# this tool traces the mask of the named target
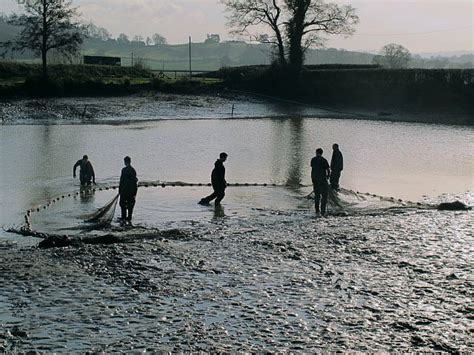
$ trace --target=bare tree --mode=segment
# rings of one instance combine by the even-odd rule
[[[112,38],[112,36],[108,30],[102,27],[97,26],[92,22],[90,22],[84,25],[84,29],[86,32],[88,37],[91,38],[106,41]]]
[[[324,40],[321,34],[326,35],[343,34],[347,36],[353,34],[355,30],[354,27],[358,23],[359,19],[355,13],[355,9],[349,5],[338,5],[334,3],[326,3],[322,0],[284,0],[287,9],[289,13],[289,19],[286,24],[286,28],[289,45],[289,61],[293,67],[299,70],[304,61],[304,56],[305,52],[309,47],[323,44]]]
[[[411,59],[411,55],[408,49],[398,44],[392,43],[383,47],[380,52],[378,56],[374,57],[373,62],[374,64],[378,64],[388,68],[393,69],[407,68],[409,63]]]
[[[322,0],[222,0],[230,14],[228,25],[234,28],[233,33],[238,34],[248,33],[250,27],[267,26],[274,33],[271,37],[278,48],[279,62],[283,64],[287,63],[286,54],[289,64],[299,70],[304,60],[304,54],[307,48],[317,45],[321,45],[324,41],[323,34],[339,34],[352,35],[355,27],[359,20],[353,7],[346,5],[342,6],[332,3],[326,3]]]
[[[117,42],[124,44],[129,44],[130,42],[129,38],[126,34],[122,33],[121,32],[117,38]]]
[[[144,43],[144,37],[141,35],[135,35],[133,38],[132,42],[140,43]]]
[[[268,43],[272,43],[278,48],[277,55],[279,64],[286,64],[284,37],[282,31],[283,21],[282,17],[283,11],[282,7],[283,3],[279,0],[222,0],[226,7],[227,12],[229,13],[228,20],[228,25],[234,28],[232,34],[247,34],[250,27],[263,25],[269,27],[273,35],[267,37]]]
[[[12,25],[22,28],[19,34],[15,40],[2,43],[2,46],[8,50],[23,52],[27,50],[31,50],[42,59],[43,77],[48,78],[47,64],[48,52],[53,50],[66,56],[74,56],[79,50],[84,38],[85,34],[78,23],[73,21],[78,15],[75,8],[72,8],[72,0],[37,0],[22,2],[26,14],[13,16],[7,21]]]
[[[220,43],[220,35],[218,34],[207,34],[207,37],[204,43]]]
[[[162,45],[167,44],[167,41],[165,37],[157,33],[155,33],[152,37],[153,43],[156,45]]]

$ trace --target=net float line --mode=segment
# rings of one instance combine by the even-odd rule
[[[27,211],[25,217],[30,216],[31,214],[40,212],[47,209],[63,199],[72,197],[74,198],[85,192],[92,192],[113,190],[117,190],[119,186],[117,185],[107,185],[109,186],[93,187],[89,187],[76,191],[63,194],[53,198],[44,204],[37,205]],[[163,187],[161,188],[172,187],[211,187],[212,183],[198,183],[176,182],[146,181],[138,184],[138,188]],[[312,187],[312,185],[308,185],[298,184],[299,185],[289,184],[263,183],[246,183],[228,183],[227,187]],[[401,199],[396,199],[393,197],[387,197],[379,195],[351,190],[345,190],[358,195],[364,195],[378,198],[382,200],[394,202],[404,203],[421,206],[426,205],[419,202],[405,201]]]
[[[345,192],[350,193],[359,197],[359,199],[363,199],[365,196],[379,199],[380,201],[391,202],[389,203],[399,204],[403,206],[415,208],[426,209],[430,209],[438,207],[432,204],[420,202],[414,202],[409,200],[405,200],[393,197],[389,197],[370,193],[357,191],[358,190],[347,189],[341,188],[340,190]],[[313,191],[307,195],[307,198],[313,198]]]
[[[92,186],[84,187],[77,191],[70,192],[54,197],[43,204],[39,204],[27,210],[24,216],[25,223],[22,228],[28,231],[32,231],[31,218],[32,215],[46,210],[58,203],[58,202],[67,198],[76,198],[83,193],[102,191],[117,190],[120,186],[116,184],[114,185],[110,185],[95,187]],[[138,184],[138,188],[152,188],[159,187],[163,188],[170,187],[211,187],[212,183],[199,183],[177,182],[147,181],[143,181]],[[303,187],[307,187],[310,185],[297,185],[269,183],[251,183],[245,182],[243,183],[228,183],[227,187]]]
[[[424,203],[419,202],[415,202],[408,200],[399,199],[392,197],[388,197],[370,193],[351,190],[347,190],[347,191],[358,195],[371,197],[378,198],[382,201],[384,201],[398,203],[409,205],[426,206],[431,206],[431,205]]]
[[[117,190],[120,185],[114,184],[115,185],[97,186],[93,187],[89,186],[76,191],[67,193],[54,197],[44,204],[37,205],[26,211],[24,218],[25,222],[22,228],[28,231],[32,231],[31,216],[34,214],[44,211],[61,201],[67,198],[76,198],[83,193],[102,191]],[[176,181],[178,182],[163,182],[159,180],[155,181],[143,181],[138,183],[138,188],[154,188],[159,187],[163,188],[172,187],[211,187],[212,183],[193,183]],[[406,205],[421,208],[432,208],[435,206],[418,202],[406,201],[392,197],[387,197],[379,195],[351,190],[345,190],[345,191],[362,196],[368,196],[378,198],[382,201],[405,204]],[[313,185],[294,184],[258,183],[253,183],[245,182],[243,183],[228,183],[226,187],[295,187],[300,188],[309,187],[313,187]],[[310,193],[308,197],[312,194]]]

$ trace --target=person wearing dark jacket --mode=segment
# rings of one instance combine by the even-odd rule
[[[215,163],[214,169],[212,170],[211,177],[211,181],[213,189],[214,190],[212,194],[200,200],[198,204],[208,204],[215,199],[215,204],[219,205],[225,195],[225,190],[227,186],[227,183],[225,179],[225,168],[223,163],[226,161],[228,155],[224,152],[220,154],[219,158]]]
[[[323,217],[326,213],[326,208],[328,197],[328,184],[327,180],[330,175],[330,169],[329,164],[326,159],[322,156],[323,152],[323,149],[319,148],[316,151],[316,155],[311,161],[311,168],[312,166],[311,176],[314,190],[315,200],[315,206],[316,214],[320,212]],[[319,205],[321,200],[321,206]]]
[[[339,181],[343,167],[343,156],[339,148],[338,144],[333,144],[333,151],[330,168],[331,168],[330,184],[332,189],[338,191],[339,189]]]
[[[138,186],[137,181],[138,183],[137,175],[135,169],[131,165],[131,158],[127,156],[124,160],[125,167],[122,169],[121,174],[119,188],[120,200],[119,204],[121,208],[121,221],[132,221],[133,210],[135,205]]]
[[[84,155],[82,159],[78,160],[75,164],[73,168],[73,178],[76,178],[76,171],[77,167],[80,167],[80,173],[79,175],[81,186],[91,185],[91,183],[95,184],[95,175],[93,167],[91,163],[88,159],[88,155]]]

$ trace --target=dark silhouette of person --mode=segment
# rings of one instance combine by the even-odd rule
[[[343,167],[343,157],[342,153],[339,149],[339,145],[335,143],[332,147],[333,148],[333,152],[331,160],[330,169],[331,167],[330,184],[332,189],[336,191],[339,191],[339,181]]]
[[[211,174],[211,181],[213,189],[214,190],[212,194],[200,200],[198,204],[204,204],[202,205],[208,204],[215,199],[215,205],[219,205],[225,195],[225,190],[227,186],[227,183],[225,179],[225,168],[223,163],[227,160],[228,155],[224,152],[219,154],[219,159],[216,160],[214,168]]]
[[[323,217],[326,213],[326,208],[328,197],[328,184],[327,180],[330,175],[330,168],[329,164],[326,159],[322,156],[323,152],[323,148],[318,148],[316,151],[316,155],[311,161],[311,168],[312,166],[311,176],[314,190],[315,200],[315,207],[316,213],[320,213]],[[321,207],[320,204],[320,199],[321,201]]]
[[[122,169],[121,174],[119,188],[120,199],[119,204],[121,208],[121,221],[131,221],[136,200],[136,196],[138,188],[138,183],[137,175],[135,169],[131,165],[131,159],[128,155],[124,159],[125,167]]]
[[[78,160],[75,164],[73,168],[73,178],[76,178],[76,171],[77,167],[80,167],[80,173],[79,175],[81,186],[91,185],[91,183],[95,184],[95,175],[93,167],[91,163],[88,159],[88,155],[84,155],[82,159]]]

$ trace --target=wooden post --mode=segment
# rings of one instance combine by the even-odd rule
[[[131,67],[135,66],[134,65],[134,54],[132,51],[131,56]]]
[[[86,114],[87,107],[87,103],[84,107],[84,109],[82,115],[82,119],[84,119]]]

